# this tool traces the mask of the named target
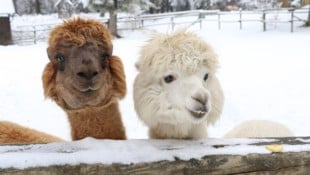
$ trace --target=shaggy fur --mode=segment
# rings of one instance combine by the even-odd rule
[[[276,122],[264,120],[250,120],[241,123],[228,132],[224,137],[229,138],[246,138],[273,137],[293,137],[294,135],[292,131],[289,128],[282,124]]]
[[[118,100],[124,97],[126,93],[126,87],[125,76],[121,59],[112,55],[113,50],[112,46],[111,37],[108,31],[100,22],[93,20],[85,20],[78,18],[73,20],[70,20],[52,30],[49,38],[47,51],[50,61],[46,66],[42,76],[44,92],[45,96],[55,101],[68,115],[71,126],[72,139],[76,140],[88,137],[92,137],[100,139],[125,139],[126,137],[118,106]]]
[[[222,90],[216,75],[216,71],[218,67],[218,60],[216,55],[210,46],[194,34],[184,30],[180,30],[170,35],[157,34],[152,37],[141,49],[140,57],[136,65],[139,72],[135,79],[134,86],[134,99],[135,109],[139,117],[149,128],[149,134],[151,138],[199,139],[207,137],[206,125],[212,124],[219,118],[222,111],[224,99]]]
[[[14,123],[13,123],[6,121],[0,121],[0,143],[2,144],[6,144],[25,143],[39,143],[58,142],[63,141],[62,139],[49,135],[45,133],[34,130],[29,128],[23,127]]]
[[[92,137],[100,139],[126,139],[126,135],[118,105],[118,100],[123,98],[126,94],[126,87],[125,76],[121,59],[112,55],[113,49],[110,35],[108,31],[100,22],[93,20],[85,20],[79,18],[67,21],[52,30],[49,37],[47,53],[50,60],[44,69],[42,78],[44,91],[45,96],[53,100],[67,113],[71,127],[72,140],[76,140],[88,137]],[[0,122],[0,143],[36,143],[61,141],[62,140],[47,134],[7,122]]]

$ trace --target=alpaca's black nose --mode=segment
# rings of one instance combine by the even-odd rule
[[[208,99],[206,95],[198,94],[194,95],[196,96],[192,96],[192,99],[198,102],[203,105],[206,105]]]
[[[89,57],[88,55],[81,58],[80,57],[81,64],[78,66],[76,71],[77,71],[76,75],[80,78],[84,79],[85,80],[90,81],[95,77],[98,75],[98,69],[96,68],[96,64],[93,63],[95,63],[94,59],[90,56]]]
[[[97,71],[87,70],[89,71],[81,71],[77,73],[77,76],[81,78],[83,78],[87,80],[92,80],[96,75],[97,77],[98,73]]]

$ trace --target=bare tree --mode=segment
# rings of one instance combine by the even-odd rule
[[[150,7],[154,5],[148,0],[112,0],[114,1],[108,0],[90,0],[90,10],[93,11],[100,12],[101,16],[104,16],[105,13],[108,12],[109,16],[108,28],[112,35],[116,37],[121,37],[118,33],[117,26],[117,12],[122,11],[130,13],[134,13],[139,9],[145,9]]]
[[[35,10],[36,14],[40,14],[41,13],[40,6],[40,1],[39,0],[35,0],[35,5],[34,3],[35,7]]]

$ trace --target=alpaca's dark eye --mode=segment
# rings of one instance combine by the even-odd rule
[[[56,59],[59,64],[57,64],[58,70],[63,71],[65,66],[64,65],[65,60],[65,56],[61,54],[57,54],[55,58],[56,58]]]
[[[62,63],[66,60],[65,59],[64,55],[59,54],[55,56],[57,57],[56,58],[58,62]]]
[[[208,78],[208,74],[207,72],[204,76],[203,80],[206,81]]]
[[[103,68],[106,68],[108,63],[108,61],[107,61],[110,56],[109,54],[105,53],[104,53],[100,55],[101,59],[101,64]]]
[[[101,54],[101,59],[104,60],[108,59],[109,58],[109,54],[105,53]]]
[[[167,83],[171,83],[172,81],[176,80],[176,77],[172,75],[168,75],[164,77],[164,81]]]

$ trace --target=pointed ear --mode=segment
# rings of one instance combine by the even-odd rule
[[[56,91],[55,89],[56,85],[55,80],[56,82],[56,71],[57,71],[55,63],[49,62],[46,66],[43,72],[42,77],[42,81],[43,85],[44,95],[46,98],[50,98],[54,100],[56,100],[57,96],[56,95]]]
[[[125,97],[127,89],[126,86],[126,79],[122,62],[119,57],[115,56],[111,56],[109,59],[109,64],[113,80],[113,89],[115,93],[115,96],[119,97],[121,99]]]

